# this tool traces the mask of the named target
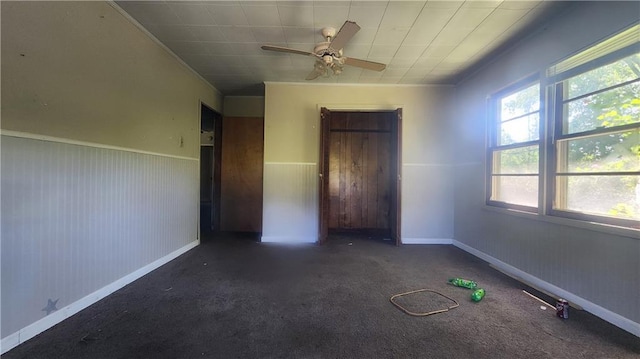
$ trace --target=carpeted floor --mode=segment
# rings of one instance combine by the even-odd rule
[[[640,358],[640,339],[588,313],[572,309],[568,320],[557,319],[554,308],[541,309],[541,304],[523,293],[524,288],[551,303],[555,301],[494,270],[486,263],[452,246],[444,245],[408,245],[396,247],[385,241],[363,238],[333,237],[327,245],[274,245],[230,236],[209,241],[7,353],[2,358],[372,358]],[[389,303],[391,295],[421,288],[436,290],[458,301],[460,306],[448,312],[425,317],[411,317]],[[402,304],[415,311],[428,311],[447,307],[447,300],[429,292],[399,299]],[[474,278],[488,293],[478,304],[469,300],[471,291],[446,284],[449,277]]]

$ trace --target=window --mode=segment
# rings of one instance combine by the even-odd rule
[[[487,204],[535,212],[541,214],[609,224],[640,229],[640,43],[637,35],[640,31],[640,25],[635,26],[549,68],[539,79],[529,78],[492,96],[488,148]]]
[[[554,214],[579,219],[591,220],[608,223],[633,226],[635,221],[640,220],[640,54],[622,55],[605,64],[601,64],[594,60],[593,64],[587,63],[585,71],[557,82],[549,90],[555,92],[555,126],[554,141],[551,153],[555,165],[549,168],[551,186],[550,191],[549,211]]]
[[[539,180],[540,126],[540,83],[529,79],[492,97],[493,119],[488,158],[488,164],[490,176],[488,191],[488,201],[495,205],[533,211],[538,207]]]

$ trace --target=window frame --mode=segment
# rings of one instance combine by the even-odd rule
[[[571,140],[616,133],[624,131],[640,131],[640,122],[610,127],[599,127],[585,131],[563,134],[564,104],[584,97],[593,96],[640,80],[636,79],[597,90],[571,98],[565,98],[562,87],[565,80],[598,68],[603,67],[629,56],[640,53],[640,41],[634,40],[629,42],[629,34],[634,34],[631,30],[637,31],[640,26],[637,24],[553,65],[544,67],[540,72],[525,77],[493,93],[487,97],[485,160],[485,204],[488,209],[503,210],[549,221],[580,226],[587,225],[596,228],[619,228],[633,234],[640,232],[640,220],[589,213],[554,206],[559,185],[557,181],[561,177],[570,178],[573,173],[558,171],[559,153],[559,142],[567,143]],[[538,144],[538,198],[537,207],[528,206],[491,199],[496,189],[494,168],[495,154],[505,149],[522,148]],[[507,145],[498,145],[500,138],[501,112],[501,99],[538,83],[540,92],[539,121],[539,140],[520,142]],[[619,176],[623,175],[640,176],[640,171],[603,171],[585,175]]]
[[[612,127],[598,128],[591,130],[572,133],[564,133],[565,126],[564,119],[564,104],[575,99],[565,99],[564,94],[564,81],[579,75],[615,62],[632,55],[640,53],[640,43],[636,43],[592,60],[575,67],[565,72],[546,79],[546,90],[549,95],[547,99],[552,100],[551,110],[544,121],[551,127],[550,133],[546,136],[547,148],[545,159],[547,163],[545,171],[545,182],[547,183],[544,213],[548,215],[576,220],[624,227],[635,230],[640,229],[640,220],[620,218],[577,211],[569,209],[556,208],[555,204],[558,197],[558,180],[562,177],[570,178],[570,172],[558,172],[559,151],[559,141],[586,138],[629,130],[640,130],[640,122]],[[611,176],[622,175],[640,175],[640,171],[625,171],[611,172],[594,172],[585,175]],[[579,96],[577,98],[586,97],[613,89],[627,83],[640,83],[640,78],[631,81],[590,92]]]
[[[543,140],[545,131],[544,116],[545,110],[543,98],[543,86],[540,74],[536,73],[524,78],[496,92],[488,97],[488,130],[487,137],[488,143],[486,147],[486,178],[485,203],[490,206],[516,210],[525,212],[538,213],[541,208],[541,198],[543,183]],[[512,143],[505,145],[498,145],[498,140],[500,136],[500,131],[499,126],[502,122],[500,117],[501,107],[500,103],[502,99],[526,89],[534,85],[538,85],[539,94],[538,121],[538,139]],[[530,206],[491,199],[496,190],[496,185],[494,181],[494,177],[524,177],[537,177],[538,181],[537,198],[537,206]],[[530,147],[536,145],[538,148],[538,167],[537,174],[514,174],[498,175],[494,174],[494,154],[505,150]],[[530,113],[521,116],[523,117],[532,114]]]

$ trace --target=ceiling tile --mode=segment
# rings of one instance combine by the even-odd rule
[[[428,1],[425,6],[425,8],[452,8],[456,9],[460,7],[464,4],[465,1],[443,0],[438,0],[434,1]]]
[[[242,8],[247,19],[250,25],[255,26],[280,26],[281,24],[277,6],[273,5],[243,5]]]
[[[204,42],[203,44],[202,42],[202,47],[207,50],[209,54],[216,55],[235,55],[237,54],[233,52],[229,43],[211,42]]]
[[[296,26],[303,27],[308,26],[313,23],[313,7],[309,6],[288,6],[278,5],[277,9],[278,9],[280,20],[281,26]]]
[[[174,41],[168,41],[164,44],[175,53],[181,57],[184,55],[193,54],[210,54],[209,49],[203,47],[201,42]]]
[[[404,77],[421,78],[423,78],[426,74],[428,70],[426,70],[422,68],[411,68],[405,73]]]
[[[370,50],[369,55],[370,58],[383,57],[387,57],[392,58],[395,54],[399,47],[399,45],[373,45]]]
[[[381,22],[380,27],[381,29],[385,29],[397,27],[410,27],[420,13],[424,6],[424,2],[389,2]]]
[[[192,4],[185,2],[183,3],[173,3],[169,4],[170,7],[174,12],[180,19],[183,24],[192,25],[215,25],[214,18],[209,14],[208,9],[206,5],[200,5]]]
[[[371,46],[370,44],[359,44],[349,43],[347,47],[344,51],[345,56],[349,57],[358,58],[362,58],[364,59],[368,57]]]
[[[388,65],[389,68],[410,68],[416,62],[417,58],[400,58],[394,57]]]
[[[457,29],[461,28],[466,29],[472,29],[476,27],[486,19],[494,10],[493,8],[460,8],[456,13],[446,25],[445,29]]]
[[[346,45],[347,49],[351,44],[372,44],[375,38],[377,32],[377,28],[361,28]]]
[[[285,39],[287,43],[314,43],[322,37],[318,36],[315,28],[305,27],[283,27]],[[312,51],[313,49],[311,48],[307,51]]]
[[[410,68],[387,68],[384,72],[383,77],[403,77],[405,74],[409,69]]]
[[[419,58],[414,64],[411,69],[415,69],[430,70],[436,67],[442,60],[441,58],[428,58],[422,57],[424,58]]]
[[[219,27],[215,26],[187,26],[187,27],[195,37],[196,40],[201,41],[211,41],[220,42],[225,41],[225,37]]]
[[[221,26],[220,29],[223,34],[225,38],[228,42],[244,43],[249,42],[257,42],[250,27],[230,26]]]
[[[175,14],[167,4],[159,2],[150,3],[140,2],[129,4],[125,1],[122,1],[117,4],[120,6],[132,15],[138,21],[143,24],[160,24],[165,25],[176,24],[180,24],[181,22],[177,15]]]
[[[535,1],[513,0],[505,0],[500,4],[499,8],[502,9],[515,9],[513,10],[522,9],[532,9],[539,5],[542,1]]]
[[[197,40],[193,33],[189,29],[187,26],[175,25],[157,25],[154,31],[154,35],[161,41],[193,41]]]
[[[427,45],[439,34],[442,29],[451,19],[456,13],[457,9],[453,8],[425,8],[420,14],[416,20],[412,28],[405,39],[403,44],[408,45]]]
[[[336,28],[336,31],[341,27],[348,18],[349,14],[349,6],[338,6],[334,7],[322,6],[313,6],[313,26],[317,28],[330,27]],[[325,2],[318,3],[324,5]]]
[[[425,51],[420,58],[438,59],[442,59],[449,55],[458,45],[430,45]]]
[[[423,45],[417,46],[404,45],[400,46],[395,55],[395,58],[400,58],[404,59],[408,58],[415,59],[422,55],[422,54],[427,47],[427,46]]]
[[[471,33],[473,29],[463,28],[456,28],[447,26],[444,30],[440,32],[436,38],[431,42],[430,46],[455,46],[461,42]]]
[[[488,33],[502,33],[525,16],[530,10],[528,9],[496,9],[486,18],[484,22],[479,25],[475,30],[476,31]],[[499,32],[496,29],[502,30]]]
[[[235,26],[247,25],[249,24],[247,19],[241,6],[237,5],[224,5],[217,4],[213,5],[207,5],[207,9],[217,25],[237,25]]]
[[[410,29],[409,27],[393,27],[395,28],[380,29],[378,30],[374,41],[374,45],[399,44],[404,40]]]
[[[253,34],[257,42],[265,44],[270,43],[282,42],[286,42],[283,30],[281,27],[252,27]]]
[[[491,1],[483,0],[475,0],[471,1],[466,1],[462,6],[462,8],[490,8],[494,9],[500,6],[503,2],[503,0],[495,0]]]
[[[361,27],[372,27],[376,28],[379,27],[386,9],[386,2],[376,2],[365,4],[361,2],[357,1],[352,3],[348,12],[348,16],[349,20],[354,21]]]
[[[497,47],[512,41],[514,35],[536,23],[542,24],[548,16],[567,6],[557,1],[516,0],[422,1],[325,1],[321,0],[243,1],[224,0],[220,1],[165,1],[115,2],[126,12],[225,95],[240,94],[261,95],[264,90],[263,81],[287,81],[302,82],[313,67],[315,57],[261,50],[260,46],[265,43],[312,52],[316,43],[323,41],[320,31],[323,27],[332,26],[338,30],[346,20],[355,21],[362,28],[345,47],[344,56],[387,64],[387,70],[379,72],[346,66],[341,76],[322,77],[312,82],[325,83],[451,83]]]

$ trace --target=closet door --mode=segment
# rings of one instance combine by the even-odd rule
[[[222,128],[221,198],[220,225],[222,231],[243,232],[261,232],[262,226],[263,175],[264,133],[264,119],[253,117],[224,117]]]

